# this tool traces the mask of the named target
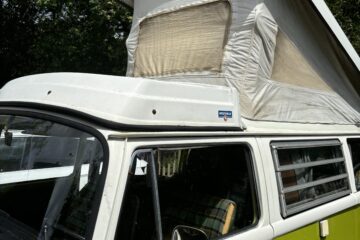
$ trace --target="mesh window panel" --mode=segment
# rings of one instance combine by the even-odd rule
[[[155,16],[144,20],[140,25],[140,30],[137,49],[135,55],[135,61],[134,76],[155,76],[168,75],[187,72],[205,71],[220,72],[223,57],[223,53],[230,17],[230,4],[226,1],[219,1],[198,6],[189,7],[176,11]]]
[[[325,91],[332,91],[325,81],[320,77],[308,62],[299,50],[283,32],[279,30],[277,37],[277,41],[276,45],[274,63],[271,79],[280,82],[301,87]]]

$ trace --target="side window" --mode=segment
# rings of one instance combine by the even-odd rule
[[[95,218],[100,204],[100,197],[102,189],[102,179],[107,170],[102,168],[106,155],[103,146],[95,136],[85,131],[55,122],[30,117],[11,115],[0,115],[0,132],[2,132],[0,140],[0,193],[0,239],[90,239],[95,223],[91,219]]]
[[[349,139],[348,142],[350,148],[352,160],[354,170],[356,189],[359,190],[360,190],[360,139]]]
[[[21,138],[15,137],[12,139],[12,143],[11,146],[5,144],[5,140],[2,136],[2,138],[0,138],[0,172],[6,172],[22,170],[26,167],[24,163],[24,154],[26,143],[26,138]]]
[[[75,161],[79,144],[79,139],[77,138],[51,137],[29,137],[30,142],[29,155],[30,160],[30,164],[29,169],[38,169],[54,167],[73,166]]]
[[[275,142],[271,143],[279,191],[282,212],[283,218],[330,201],[350,193],[348,176],[342,151],[341,144],[338,140],[327,140],[325,141],[307,141],[301,142],[297,141],[289,142]]]
[[[258,204],[255,191],[252,166],[252,162],[249,147],[241,145],[209,146],[178,148],[174,149],[162,148],[153,149],[152,151],[155,159],[159,201],[162,234],[165,239],[170,239],[172,233],[177,227],[185,225],[205,234],[210,239],[216,239],[255,224],[259,216],[258,209]],[[139,157],[135,154],[136,167],[130,172],[118,227],[116,239],[155,239],[156,210],[150,190],[151,181],[149,175],[149,164],[146,158]],[[183,239],[201,239],[189,236],[183,237]]]

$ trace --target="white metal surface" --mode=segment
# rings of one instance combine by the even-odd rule
[[[148,126],[178,126],[203,127],[242,128],[239,107],[239,98],[237,93],[228,87],[212,86],[203,84],[183,83],[178,83],[136,78],[77,73],[53,73],[28,76],[16,79],[5,85],[0,92],[0,102],[19,102],[44,104],[71,109],[102,119],[125,125]]]
[[[124,143],[124,139],[117,141],[111,141],[110,151],[112,151],[112,147],[115,147],[115,144],[124,144],[125,151],[121,158],[123,158],[121,162],[116,163],[116,165],[121,165],[121,169],[112,169],[111,171],[113,175],[107,179],[107,184],[113,183],[113,188],[115,185],[115,180],[117,184],[116,197],[115,199],[105,198],[102,200],[108,204],[112,202],[114,206],[107,209],[103,208],[106,213],[101,213],[104,215],[111,214],[110,222],[98,221],[99,226],[107,224],[108,230],[105,240],[113,240],[115,233],[120,209],[129,169],[131,162],[131,156],[135,150],[152,146],[167,147],[196,145],[209,144],[213,145],[220,144],[234,144],[236,143],[249,145],[250,149],[251,149],[256,179],[256,185],[260,208],[260,219],[256,225],[242,232],[232,234],[224,239],[244,240],[248,239],[267,240],[273,239],[273,231],[270,225],[269,220],[268,198],[266,192],[266,183],[263,177],[265,170],[263,167],[258,147],[254,138],[195,138],[190,139],[186,138],[154,139],[127,139]],[[114,167],[114,162],[110,164]]]
[[[0,172],[0,184],[4,184],[24,182],[35,181],[40,180],[57,178],[64,177],[68,176],[73,173],[74,166],[65,166],[63,167],[54,167],[38,169],[34,169],[14,171],[4,172]],[[81,168],[81,173],[80,178],[79,189],[82,189],[86,185],[88,177],[89,164],[84,164]]]
[[[124,159],[124,150],[126,146],[126,142],[122,141],[108,141],[110,152],[105,183],[100,206],[96,222],[94,233],[92,239],[100,240],[107,239],[114,240],[115,233],[117,226],[117,221],[119,217],[121,204],[123,197],[124,189],[121,188],[126,186],[125,185],[127,179],[128,169],[127,163]]]
[[[295,215],[284,220],[281,216],[277,191],[274,167],[270,147],[270,141],[275,140],[295,140],[334,139],[339,138],[335,136],[310,137],[308,136],[300,137],[260,137],[262,138],[236,135],[226,137],[224,136],[211,136],[210,132],[207,138],[192,136],[190,139],[191,131],[182,137],[176,137],[170,132],[165,132],[160,135],[153,135],[153,138],[136,138],[138,135],[130,135],[134,138],[126,138],[126,134],[108,138],[110,133],[116,136],[113,131],[105,134],[109,140],[110,156],[108,172],[105,188],[97,222],[94,239],[113,239],[115,234],[118,219],[130,165],[132,153],[137,149],[145,148],[149,146],[154,146],[171,147],[185,145],[214,144],[224,144],[245,143],[251,147],[254,160],[254,166],[261,212],[261,216],[258,225],[245,231],[227,237],[224,239],[271,239],[310,224],[324,219],[343,210],[350,208],[358,203],[354,191],[354,179],[350,178],[353,194]],[[348,149],[344,147],[344,155],[346,159],[349,173],[352,172]],[[346,137],[339,137],[340,141],[346,145]],[[275,232],[273,237],[273,228]]]

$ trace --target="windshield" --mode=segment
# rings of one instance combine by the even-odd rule
[[[100,186],[100,178],[104,171],[103,167],[104,155],[103,149],[99,140],[91,134],[74,128],[50,121],[20,116],[0,115],[0,239],[84,239],[94,226],[89,226],[92,219],[98,208],[98,201],[94,200]]]

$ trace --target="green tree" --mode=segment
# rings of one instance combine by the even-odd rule
[[[48,72],[66,71],[125,75],[127,56],[125,41],[131,26],[132,14],[131,10],[115,0],[81,0],[77,1],[67,0],[0,0],[0,54],[1,77],[2,85],[11,79],[25,75]]]
[[[360,51],[360,0],[326,0],[326,2],[332,12],[342,28],[352,44],[356,50],[359,55]]]
[[[132,17],[132,10],[121,4],[116,0],[26,0],[0,0],[0,87],[9,80],[26,75],[38,73],[62,71],[98,73],[106,74],[125,75],[127,56],[125,41],[130,29]],[[360,0],[325,0],[357,51],[360,52]]]
[[[38,10],[34,1],[6,1],[2,0],[0,3],[0,60],[1,82],[5,82],[13,78],[20,76],[24,73],[28,73],[32,71],[33,58],[30,52],[30,49],[33,44],[36,33],[36,26],[35,21]]]
[[[126,69],[127,55],[125,44],[126,37],[130,29],[131,19],[131,12],[126,8],[114,0],[100,1],[101,0],[80,1],[64,0],[60,1],[56,0],[39,0],[38,5],[40,12],[38,23],[38,36],[30,51],[36,59],[37,64],[36,68],[38,72],[63,71],[72,71],[98,73],[124,74]]]

